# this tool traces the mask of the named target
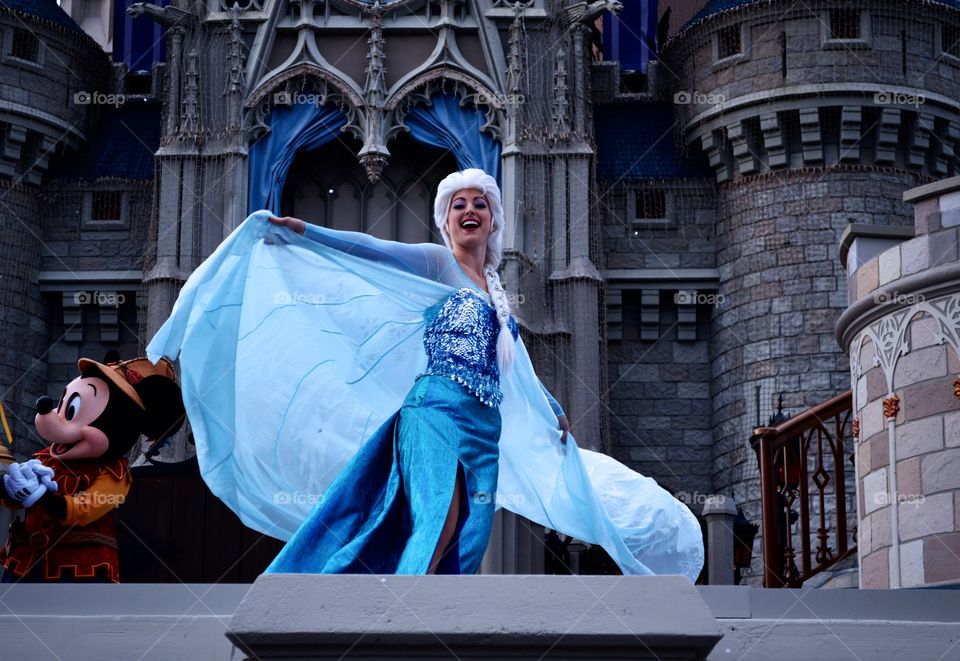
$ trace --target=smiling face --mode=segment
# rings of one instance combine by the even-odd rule
[[[35,424],[37,431],[42,438],[51,444],[51,455],[58,460],[87,459],[101,456],[109,448],[109,440],[104,432],[90,424],[97,420],[106,408],[111,395],[107,382],[103,378],[91,377],[77,377],[66,386],[57,407],[47,413],[36,415]]]
[[[479,189],[469,188],[459,190],[452,196],[450,208],[448,212],[446,228],[450,238],[452,246],[457,246],[467,249],[475,249],[481,246],[486,246],[488,238],[492,230],[492,213],[488,202]]]

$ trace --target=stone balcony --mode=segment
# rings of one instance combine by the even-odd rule
[[[243,659],[339,658],[356,659],[682,659],[784,661],[807,659],[956,659],[960,645],[960,591],[940,589],[866,590],[773,590],[721,586],[695,587],[680,577],[452,576],[448,577],[275,575],[262,577],[252,585],[6,585],[0,588],[0,623],[4,629],[3,659]]]

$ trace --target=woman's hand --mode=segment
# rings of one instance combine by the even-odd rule
[[[567,438],[568,433],[570,429],[569,423],[565,415],[558,417],[558,422],[559,426],[563,433],[560,440],[562,444],[566,444]]]
[[[271,223],[284,226],[300,235],[305,234],[306,225],[306,221],[291,217],[277,217],[272,215],[267,218]]]

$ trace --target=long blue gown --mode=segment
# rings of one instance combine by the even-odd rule
[[[290,542],[270,571],[425,573],[451,502],[458,469],[466,486],[456,546],[445,557],[439,571],[473,573],[479,566],[495,508],[504,507],[534,522],[604,548],[626,574],[683,574],[694,580],[703,565],[701,527],[689,509],[649,479],[602,454],[579,448],[571,434],[565,446],[559,442],[558,408],[535,375],[522,340],[517,337],[515,364],[502,376],[483,371],[497,364],[482,329],[497,330],[485,296],[464,274],[443,245],[390,243],[362,234],[310,227],[304,238],[266,222],[267,212],[257,212],[242,223],[188,279],[169,318],[146,348],[152,359],[180,357],[182,389],[203,477],[211,489],[250,527]],[[469,371],[436,369],[455,349],[432,351],[429,344],[445,334],[429,330],[437,322],[467,321],[464,351],[480,351]]]
[[[496,355],[498,327],[495,310],[475,292],[464,287],[427,311],[424,342],[428,357],[426,372],[418,377],[400,409],[367,440],[268,569],[269,573],[361,573],[426,574],[448,512],[441,504],[451,502],[455,481],[461,474],[464,486],[455,538],[437,566],[437,573],[476,573],[489,539],[495,509],[501,420],[498,406],[502,398]],[[517,336],[516,326],[511,318],[511,331]]]

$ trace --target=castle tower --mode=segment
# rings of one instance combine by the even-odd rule
[[[53,0],[16,0],[0,5],[0,76],[4,81],[0,111],[0,232],[5,238],[0,244],[0,328],[0,389],[18,451],[25,454],[40,449],[30,440],[36,396],[46,393],[48,360],[68,342],[81,322],[75,286],[49,282],[45,288],[42,275],[55,269],[67,279],[78,270],[78,265],[56,260],[58,247],[66,245],[67,236],[51,236],[45,229],[58,210],[46,198],[49,171],[55,164],[77,158],[78,152],[88,142],[96,112],[91,95],[107,92],[108,62],[98,47]],[[64,336],[48,336],[51,314],[60,315]],[[41,287],[50,292],[45,299]]]
[[[716,249],[720,299],[712,314],[712,380],[715,488],[747,502],[748,517],[759,521],[757,464],[747,443],[751,427],[766,423],[777,394],[783,393],[785,409],[794,414],[849,388],[847,360],[832,331],[847,301],[846,281],[835,252],[849,223],[902,227],[912,226],[912,209],[901,200],[904,190],[958,171],[957,140],[960,134],[956,3],[949,2],[820,2],[796,7],[784,2],[710,2],[666,44],[664,65],[674,76],[672,91],[683,144],[694,156],[708,161],[717,181]],[[753,395],[757,386],[764,395],[758,412]]]

